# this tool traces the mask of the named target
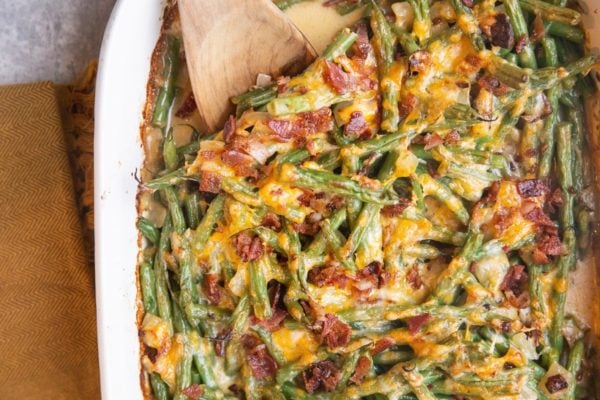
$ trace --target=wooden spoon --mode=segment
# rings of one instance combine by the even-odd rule
[[[232,111],[231,97],[242,93],[255,84],[258,73],[268,74],[274,77],[283,74],[292,65],[304,69],[315,57],[315,52],[304,36],[280,10],[269,0],[178,0],[187,63],[195,99],[205,128],[210,133],[222,127],[227,117]]]

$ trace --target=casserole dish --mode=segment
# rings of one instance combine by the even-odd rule
[[[96,154],[96,179],[97,243],[98,325],[103,394],[107,398],[140,398],[139,383],[139,352],[136,323],[138,303],[136,281],[137,234],[135,228],[135,200],[137,184],[134,171],[141,165],[141,150],[137,129],[141,120],[133,118],[140,115],[145,99],[146,78],[150,62],[150,56],[160,28],[159,17],[162,6],[144,7],[145,14],[136,14],[134,3],[121,1],[117,6],[109,27],[103,48],[98,83]],[[147,42],[139,43],[135,40],[148,36]],[[592,9],[587,15],[593,15]]]

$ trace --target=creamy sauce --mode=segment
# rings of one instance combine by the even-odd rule
[[[319,1],[311,1],[309,2],[302,2],[295,5],[286,10],[286,14],[291,18],[294,23],[306,37],[312,45],[318,54],[321,54],[339,30],[350,25],[362,16],[362,8],[344,16],[338,15],[334,7],[323,7]]]

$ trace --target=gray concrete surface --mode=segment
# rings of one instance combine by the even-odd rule
[[[88,61],[98,56],[103,33],[115,0],[0,0],[0,84],[50,80],[60,83],[69,82],[80,73]]]

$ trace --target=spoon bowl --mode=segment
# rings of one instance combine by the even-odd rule
[[[257,75],[261,73],[276,76],[283,74],[291,67],[302,68],[309,64],[316,56],[315,51],[304,36],[285,15],[269,0],[178,0],[184,45],[189,73],[196,103],[200,112],[203,126],[209,133],[221,128],[227,117],[232,111],[231,97],[242,93],[255,83]]]

